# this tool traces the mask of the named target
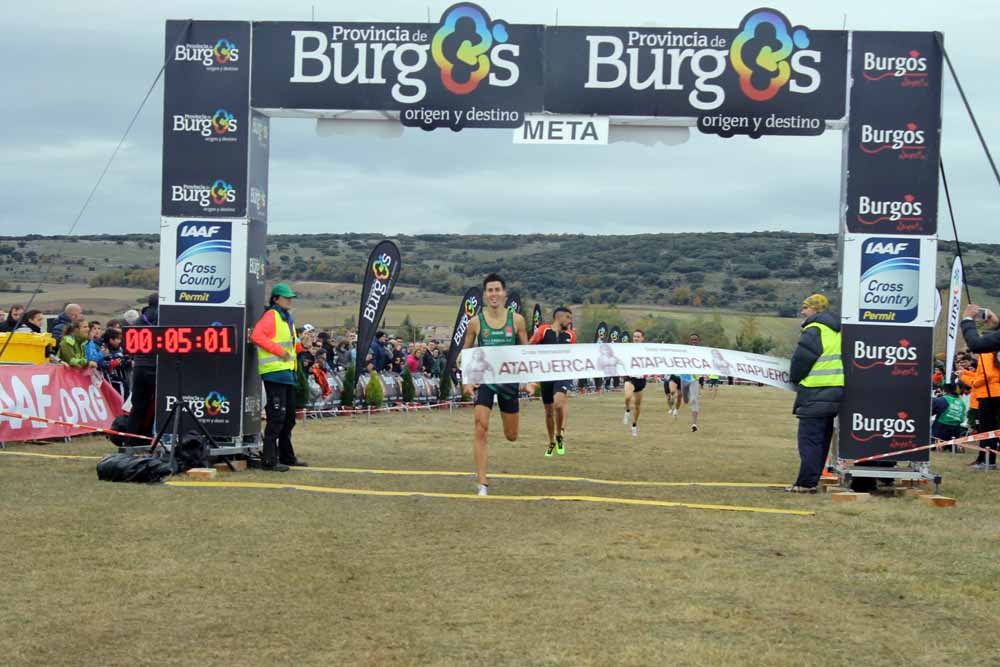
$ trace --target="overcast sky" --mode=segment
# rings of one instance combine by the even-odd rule
[[[407,131],[397,140],[318,138],[314,120],[275,119],[272,124],[269,212],[271,233],[382,231],[386,233],[623,233],[778,230],[830,233],[837,231],[841,133],[832,131],[815,138],[722,139],[692,131],[689,141],[678,146],[618,144],[606,147],[514,146],[510,130]],[[167,3],[38,1],[1,3],[0,22],[6,29],[0,48],[4,85],[0,121],[0,234],[65,233],[162,62],[165,19],[308,20],[314,8],[317,21],[424,22],[428,3],[394,0],[207,3],[177,0]],[[1000,93],[995,80],[1000,61],[996,45],[1000,4],[985,0],[944,3],[921,0],[773,3],[795,23],[815,29],[840,29],[846,20],[848,29],[940,30],[991,148],[1000,154]],[[159,232],[162,88],[159,84],[75,233]],[[560,25],[732,27],[757,3],[724,2],[481,0],[492,16],[509,22],[554,24],[557,7]],[[1000,194],[951,79],[946,76],[942,147],[963,241],[993,241],[1000,212]],[[941,239],[952,238],[942,191],[939,227]],[[451,3],[435,1],[428,6],[433,23]]]

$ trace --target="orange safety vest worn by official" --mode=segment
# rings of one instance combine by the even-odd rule
[[[971,388],[970,399],[970,409],[978,409],[979,400],[990,398],[1000,398],[1000,369],[997,364],[996,355],[991,352],[978,355],[978,367],[973,371],[964,371],[960,377],[961,381]],[[989,381],[987,388],[987,377]]]

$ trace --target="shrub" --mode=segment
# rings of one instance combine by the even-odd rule
[[[382,406],[384,401],[384,391],[381,380],[377,373],[370,373],[370,379],[365,392],[365,402],[369,407],[378,408]]]
[[[355,401],[356,379],[356,371],[354,365],[350,365],[345,369],[344,382],[340,400],[342,407],[352,407]]]
[[[410,372],[409,368],[405,368],[402,374],[402,396],[404,403],[411,403],[414,401],[415,393],[415,388],[411,372]]]

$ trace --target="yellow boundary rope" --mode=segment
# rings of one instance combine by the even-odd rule
[[[540,501],[544,500],[588,502],[595,503],[655,507],[674,507],[709,510],[774,514],[800,516],[814,516],[815,512],[811,511],[779,509],[652,500],[566,495],[513,496],[495,495],[480,497],[470,494],[431,492],[363,490],[294,484],[238,482],[167,481],[168,486],[199,488],[233,488],[279,490],[297,490],[309,492],[345,495],[361,495],[391,497],[422,497],[481,501]]]

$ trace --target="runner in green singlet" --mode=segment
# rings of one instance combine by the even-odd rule
[[[512,442],[517,439],[519,420],[518,384],[480,384],[471,372],[464,380],[469,391],[474,393],[474,416],[475,422],[474,445],[474,457],[477,474],[477,494],[483,496],[488,494],[487,465],[488,457],[487,436],[491,411],[495,398],[500,408],[505,437]],[[478,317],[470,321],[463,347],[469,348],[499,345],[527,345],[526,325],[523,316],[505,308],[506,290],[504,280],[494,272],[484,278],[483,287],[485,306]]]

